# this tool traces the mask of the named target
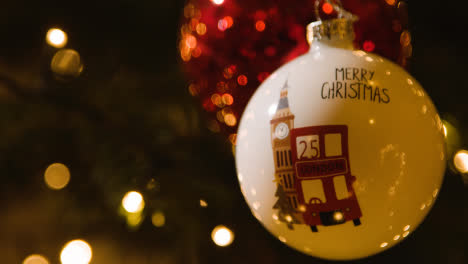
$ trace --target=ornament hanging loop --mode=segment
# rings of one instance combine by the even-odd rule
[[[340,0],[316,0],[315,5],[315,14],[317,21],[322,21],[321,17],[320,16],[320,4],[323,2],[330,4],[337,13],[338,14],[338,18],[341,18],[348,19],[354,22],[359,19],[358,18],[358,17],[344,9],[342,4]]]
[[[353,23],[357,21],[358,17],[350,12],[349,12],[344,9],[340,0],[316,0],[315,5],[315,13],[317,21],[310,23],[307,27],[307,39],[310,46],[315,41],[325,41],[336,47],[347,48],[352,48],[354,37],[354,32]],[[338,17],[333,19],[321,20],[319,9],[323,2],[329,3],[337,13]]]

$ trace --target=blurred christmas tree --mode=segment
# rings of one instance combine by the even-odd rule
[[[30,254],[42,254],[52,263],[60,263],[60,252],[67,242],[76,239],[86,240],[92,248],[92,263],[270,263],[299,262],[329,263],[297,253],[270,236],[251,215],[240,193],[232,157],[231,141],[209,130],[212,124],[204,119],[203,110],[187,91],[188,84],[181,72],[177,43],[180,29],[180,17],[185,5],[184,1],[123,0],[66,2],[57,0],[35,1],[3,1],[0,13],[0,205],[0,263],[22,263]],[[438,5],[413,2],[409,7],[412,18],[414,43],[413,72],[435,100],[435,104],[448,122],[448,135],[459,134],[459,140],[452,144],[453,151],[466,147],[467,115],[462,58],[467,58],[466,49],[451,32],[463,32],[462,10],[444,2],[444,10]],[[467,220],[466,213],[467,192],[459,175],[448,171],[440,197],[428,219],[408,240],[384,254],[356,263],[393,263],[402,259],[417,263],[466,263]],[[210,237],[213,228],[223,223],[235,233],[234,244],[225,248],[217,247]],[[45,39],[50,28],[60,28],[68,36],[64,48],[51,46]],[[122,200],[129,191],[138,191],[144,201],[137,201],[135,213],[123,208]],[[62,163],[69,169],[69,181],[53,182],[61,177],[61,170],[47,177],[44,172],[53,163]]]

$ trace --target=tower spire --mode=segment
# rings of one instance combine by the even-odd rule
[[[289,78],[287,78],[281,90],[279,103],[278,104],[277,110],[283,109],[285,108],[289,108],[288,96],[289,82]]]

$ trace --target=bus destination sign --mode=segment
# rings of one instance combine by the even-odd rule
[[[347,167],[345,159],[341,158],[339,159],[326,160],[316,161],[307,161],[299,162],[301,161],[296,162],[297,173],[299,178],[310,177],[317,177],[333,175],[341,174],[345,174],[347,171]]]

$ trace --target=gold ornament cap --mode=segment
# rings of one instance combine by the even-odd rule
[[[321,20],[310,23],[307,27],[307,39],[309,44],[311,44],[316,40],[320,41],[325,39],[332,40],[349,40],[353,41],[355,36],[354,31],[353,25],[355,21],[347,18],[336,18],[338,19],[325,20]]]

